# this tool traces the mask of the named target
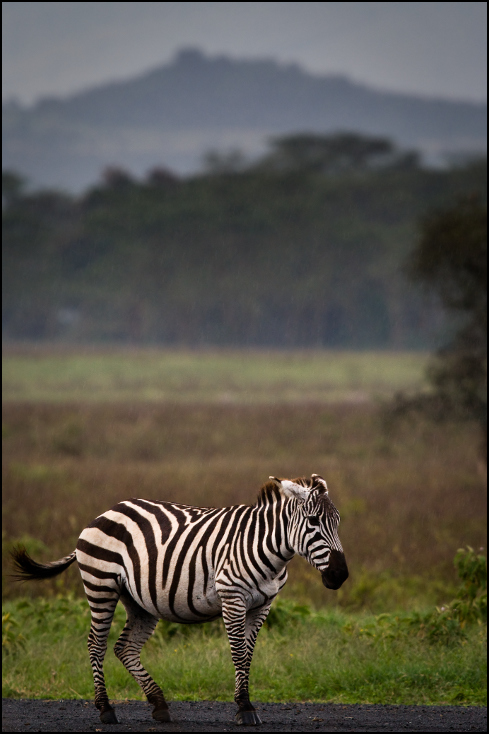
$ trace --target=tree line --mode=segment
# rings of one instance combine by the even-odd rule
[[[77,197],[54,191],[30,191],[17,173],[7,170],[2,177],[3,219],[3,339],[64,340],[75,342],[122,342],[146,344],[350,348],[431,348],[443,323],[443,304],[407,278],[404,265],[417,242],[420,220],[431,210],[445,206],[468,194],[485,197],[486,162],[478,160],[442,170],[423,168],[415,152],[400,151],[387,139],[340,133],[332,136],[295,135],[272,140],[268,153],[251,165],[236,152],[208,154],[202,173],[183,179],[164,169],[153,169],[143,181],[118,168],[106,169],[102,180]]]

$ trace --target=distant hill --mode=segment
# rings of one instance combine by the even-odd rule
[[[318,76],[307,73],[296,65],[283,66],[271,60],[256,61],[232,60],[223,56],[208,58],[197,50],[183,50],[171,63],[128,81],[108,84],[65,98],[45,98],[29,109],[12,102],[3,105],[3,168],[15,169],[36,185],[59,187],[78,192],[98,179],[103,168],[116,164],[138,175],[156,166],[165,166],[183,174],[197,171],[201,163],[203,154],[210,149],[228,150],[237,147],[250,156],[262,153],[268,137],[299,131],[326,133],[341,129],[391,137],[399,146],[419,149],[430,160],[448,153],[454,155],[480,153],[486,150],[487,124],[487,105],[443,100],[374,90],[339,76]]]

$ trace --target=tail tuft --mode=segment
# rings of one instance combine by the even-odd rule
[[[30,557],[24,546],[16,546],[10,551],[12,556],[16,573],[12,575],[13,579],[18,581],[41,580],[52,578],[57,576],[65,571],[76,559],[76,551],[73,551],[70,555],[52,563],[44,564],[39,564]]]

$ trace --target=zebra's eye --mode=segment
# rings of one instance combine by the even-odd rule
[[[308,518],[309,524],[315,526],[319,526],[320,522],[319,518],[316,516],[308,516]]]

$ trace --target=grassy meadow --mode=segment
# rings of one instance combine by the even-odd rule
[[[3,401],[88,402],[183,402],[188,403],[211,402],[249,404],[264,403],[364,401],[391,394],[393,390],[420,386],[427,357],[423,353],[335,352],[307,350],[284,351],[234,350],[212,350],[102,349],[94,347],[82,351],[65,347],[51,348],[29,346],[4,349],[2,379]]]
[[[326,591],[318,574],[302,559],[294,558],[281,602],[310,610],[309,622],[268,628],[260,636],[252,672],[252,695],[258,700],[316,700],[399,703],[481,702],[484,675],[483,648],[485,627],[468,625],[464,638],[434,646],[421,635],[363,634],[380,614],[395,619],[443,606],[454,597],[459,581],[452,561],[459,546],[486,547],[486,486],[476,430],[468,425],[437,425],[417,419],[394,427],[384,420],[382,405],[396,390],[422,386],[426,355],[369,353],[193,351],[24,348],[6,349],[3,362],[3,590],[8,638],[25,637],[7,651],[4,660],[4,695],[91,697],[92,685],[85,640],[89,623],[79,573],[73,567],[52,583],[16,585],[9,580],[8,548],[21,541],[39,561],[54,560],[72,551],[82,527],[121,499],[138,496],[201,505],[252,503],[260,486],[272,475],[292,478],[317,472],[327,479],[331,497],[341,513],[340,533],[351,575],[339,592]],[[195,633],[157,634],[147,647],[148,668],[165,684],[170,698],[232,698],[233,674],[224,635],[198,628]],[[138,698],[139,690],[112,655],[107,655],[111,696]],[[49,638],[52,624],[57,631],[54,647]],[[202,667],[193,665],[197,645]],[[76,615],[76,636],[68,632]],[[171,657],[171,674],[162,663]]]

